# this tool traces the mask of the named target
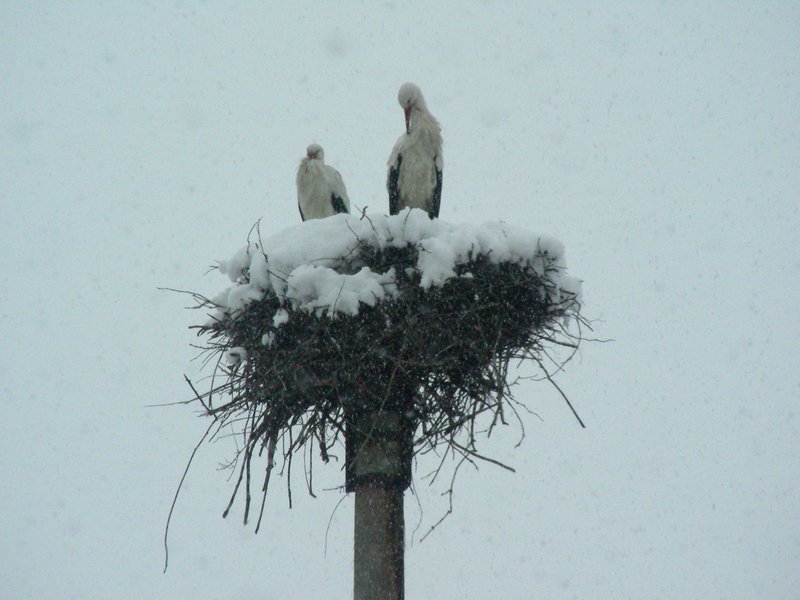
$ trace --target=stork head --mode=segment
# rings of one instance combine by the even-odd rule
[[[307,148],[307,158],[311,160],[317,159],[320,160],[324,160],[324,153],[323,149],[320,145],[316,144],[310,144]]]
[[[398,93],[398,101],[405,113],[406,131],[409,134],[410,116],[412,109],[426,110],[425,100],[419,87],[413,83],[407,82],[400,87]]]

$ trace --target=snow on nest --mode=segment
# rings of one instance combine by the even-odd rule
[[[330,315],[337,313],[356,315],[361,304],[370,305],[394,297],[398,293],[394,268],[380,274],[365,267],[352,274],[338,272],[344,261],[353,258],[360,243],[380,248],[416,245],[420,251],[417,262],[421,287],[441,286],[449,279],[457,276],[455,268],[480,255],[487,255],[493,263],[507,262],[529,265],[542,275],[546,264],[558,267],[558,271],[549,277],[560,291],[580,294],[580,281],[565,274],[564,249],[562,242],[550,237],[537,235],[502,222],[488,222],[481,225],[455,224],[437,219],[431,220],[423,210],[406,209],[395,216],[375,215],[361,216],[342,214],[323,219],[309,220],[262,240],[252,241],[228,260],[219,262],[219,269],[235,283],[212,300],[219,307],[209,324],[228,314],[236,315],[251,303],[262,299],[267,291],[273,291],[283,304],[289,303],[292,308]],[[281,308],[272,320],[276,326],[288,321],[288,314]]]

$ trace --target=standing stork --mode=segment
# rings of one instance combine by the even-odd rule
[[[335,169],[325,164],[323,148],[317,144],[312,144],[307,147],[307,155],[301,160],[297,173],[296,181],[298,198],[298,205],[302,220],[325,218],[340,213],[349,213],[350,205],[346,189],[340,173]]]
[[[388,160],[388,170],[387,187],[389,195],[390,214],[396,214],[405,207],[420,208],[426,211],[430,218],[437,218],[439,214],[442,188],[442,173],[443,165],[441,129],[439,123],[428,110],[420,88],[412,83],[405,83],[398,90],[398,101],[405,113],[406,131],[397,141]]]

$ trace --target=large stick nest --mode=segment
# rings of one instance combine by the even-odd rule
[[[447,450],[465,457],[478,457],[476,439],[478,416],[488,415],[489,429],[522,406],[513,399],[508,373],[510,363],[529,360],[543,368],[543,377],[550,378],[542,363],[548,350],[561,345],[574,352],[580,340],[580,306],[575,293],[559,288],[561,266],[545,249],[525,262],[494,262],[482,253],[456,266],[456,274],[439,287],[421,288],[418,261],[421,244],[381,248],[358,242],[336,268],[340,273],[356,273],[365,266],[380,274],[394,269],[396,289],[392,297],[360,308],[356,316],[294,308],[272,290],[234,314],[216,311],[217,318],[196,328],[208,360],[217,362],[209,390],[196,394],[206,413],[214,417],[217,431],[233,423],[241,434],[241,445],[231,466],[238,476],[225,516],[241,487],[245,492],[245,523],[250,507],[251,468],[254,458],[263,456],[262,491],[265,496],[273,466],[291,469],[292,458],[302,449],[316,448],[325,463],[335,454],[334,448],[343,442],[347,416],[384,409],[400,410],[414,424],[414,453]],[[202,308],[218,309],[213,301],[195,295]],[[287,311],[280,323],[273,318],[280,309]],[[567,321],[577,323],[577,333],[572,333]],[[242,283],[249,275],[244,269]]]

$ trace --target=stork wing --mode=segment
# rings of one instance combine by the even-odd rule
[[[435,167],[436,175],[436,184],[433,193],[431,211],[431,218],[438,218],[440,210],[441,197],[443,180],[443,170],[438,166]]]
[[[331,204],[335,213],[349,213],[350,207],[349,199],[344,182],[339,172],[330,166],[326,166],[325,172],[325,176],[331,191]]]
[[[389,203],[390,215],[398,214],[400,209],[399,202],[399,188],[398,184],[400,167],[402,162],[402,155],[398,154],[395,162],[389,166],[387,182],[387,188],[389,196]]]
[[[344,199],[334,194],[331,194],[331,204],[333,211],[337,214],[341,213],[345,213],[349,214],[349,209],[346,205]]]

